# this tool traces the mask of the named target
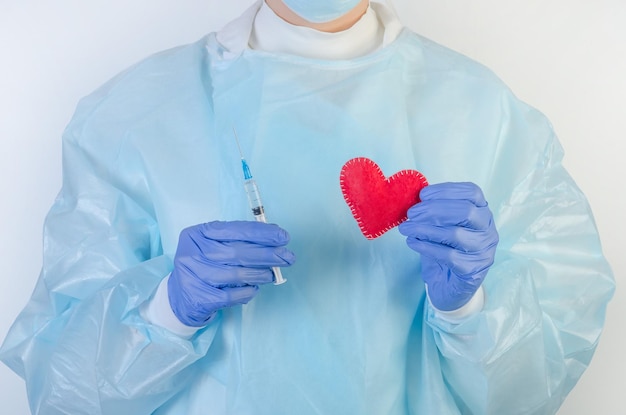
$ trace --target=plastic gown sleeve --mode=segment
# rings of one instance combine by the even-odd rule
[[[456,325],[438,317],[433,307],[426,307],[425,318],[441,356],[441,370],[461,413],[503,414],[516,413],[555,413],[588,365],[598,342],[607,303],[614,291],[612,273],[602,254],[597,232],[587,201],[561,164],[563,153],[549,123],[542,114],[504,93],[497,119],[501,120],[500,135],[487,190],[500,236],[500,242],[495,261],[483,284],[486,299],[483,311]]]
[[[159,229],[155,220],[145,182],[128,173],[128,168],[141,162],[122,138],[115,138],[115,127],[108,125],[99,126],[91,116],[94,96],[83,101],[65,135],[63,147],[64,175],[63,188],[46,220],[44,240],[44,265],[33,296],[7,337],[0,357],[27,382],[31,411],[35,414],[148,414],[192,381],[189,366],[205,354],[216,330],[215,326],[201,331],[188,341],[164,329],[146,323],[139,314],[140,306],[149,299],[161,281],[172,269],[171,259],[161,253]],[[104,134],[97,140],[86,140],[80,135],[89,123],[90,136]],[[99,139],[107,141],[106,150],[97,147]]]

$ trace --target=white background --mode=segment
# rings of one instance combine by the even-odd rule
[[[626,269],[624,213],[626,209],[624,194],[626,121],[626,3],[622,0],[394,0],[402,21],[414,30],[482,62],[494,70],[522,98],[549,116],[566,150],[566,165],[591,202],[607,255],[615,271],[619,289],[610,306],[605,333],[590,367],[561,410],[559,415],[626,414],[624,382],[626,345],[622,315],[626,315],[626,297],[620,288]],[[57,0],[53,2],[29,0],[2,0],[0,7],[0,231],[1,274],[0,281],[0,342],[31,294],[41,265],[41,231],[44,218],[61,184],[60,136],[79,100],[114,75],[145,56],[166,48],[195,41],[207,32],[217,29],[245,8],[251,0],[131,0]],[[5,366],[0,364],[0,400],[3,414],[28,414],[24,383]]]

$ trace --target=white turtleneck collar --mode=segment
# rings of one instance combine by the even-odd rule
[[[339,59],[349,59],[365,55],[375,50],[381,46],[383,41],[384,27],[377,17],[375,12],[370,6],[364,15],[351,27],[343,31],[332,33],[320,31],[307,27],[293,25],[278,17],[274,12],[264,1],[255,17],[249,42],[249,46],[253,49],[274,53],[295,55],[310,58],[334,60]]]
[[[234,58],[247,49],[259,50],[271,53],[292,55],[304,57],[329,60],[350,59],[365,55],[389,44],[397,38],[403,27],[392,10],[382,3],[372,1],[367,11],[355,25],[348,29],[337,33],[320,32],[310,28],[292,25],[280,18],[263,1],[259,0],[238,18],[228,24],[216,34],[217,40],[224,49],[224,58]]]

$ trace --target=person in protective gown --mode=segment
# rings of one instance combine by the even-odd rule
[[[0,358],[26,381],[33,414],[191,414],[554,414],[588,365],[597,344],[614,284],[587,201],[561,165],[562,151],[549,122],[541,113],[522,102],[486,67],[403,28],[386,4],[355,0],[268,0],[256,3],[233,22],[193,44],[162,52],[133,66],[81,101],[63,140],[63,187],[45,222],[43,268],[32,298],[8,333]],[[354,157],[368,157],[388,175],[407,168],[421,171],[429,182],[399,228],[370,241],[363,237],[338,186],[341,167]],[[248,207],[234,129],[263,195],[268,223],[256,222]],[[288,283],[274,286],[272,267],[282,267]]]

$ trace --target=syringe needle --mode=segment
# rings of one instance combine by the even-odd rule
[[[240,144],[239,139],[238,141],[238,136],[236,132],[236,130],[233,126],[233,131],[236,141],[239,151],[242,160],[243,159],[244,159]]]

